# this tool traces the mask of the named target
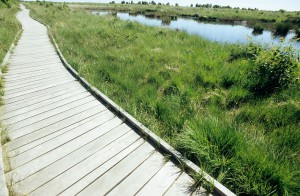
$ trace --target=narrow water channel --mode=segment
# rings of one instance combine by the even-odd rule
[[[157,27],[164,27],[169,28],[175,30],[180,30],[185,31],[192,35],[197,35],[206,39],[217,42],[226,43],[241,43],[243,44],[248,42],[249,37],[254,41],[258,43],[264,44],[268,43],[279,44],[282,38],[274,36],[272,32],[268,30],[264,30],[262,34],[257,35],[253,34],[253,29],[249,27],[242,25],[237,25],[214,23],[209,23],[196,21],[192,19],[183,18],[179,18],[171,21],[167,24],[158,19],[145,17],[144,15],[133,16],[128,13],[118,12],[117,15],[121,20],[135,21],[145,25]],[[293,38],[295,35],[295,33],[291,32],[284,38],[284,44],[287,45],[292,44],[295,49],[300,49],[300,41],[296,42]],[[93,14],[101,15],[105,15],[111,13],[108,11],[94,11]]]

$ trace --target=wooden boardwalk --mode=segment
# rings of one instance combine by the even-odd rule
[[[192,178],[184,172],[170,160],[165,159],[163,155],[139,135],[130,124],[126,123],[93,96],[66,70],[49,39],[46,27],[29,17],[29,11],[23,8],[17,16],[22,25],[24,31],[15,49],[10,58],[9,71],[4,75],[5,81],[5,94],[4,98],[5,104],[3,111],[4,124],[8,127],[8,134],[11,140],[4,147],[10,162],[10,170],[6,174],[6,180],[11,186],[16,195],[106,195],[191,195],[190,187],[193,183]],[[202,189],[196,193],[201,194]]]

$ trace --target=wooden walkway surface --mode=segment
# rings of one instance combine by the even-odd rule
[[[132,129],[130,124],[126,123],[107,108],[93,96],[66,70],[49,39],[46,27],[30,18],[29,10],[23,9],[17,16],[23,27],[23,33],[15,49],[10,58],[9,70],[4,76],[5,80],[4,113],[4,123],[8,128],[8,134],[11,140],[4,146],[10,161],[10,171],[6,173],[7,182],[11,185],[14,192],[18,195],[106,195],[191,195],[190,188],[193,179],[172,162],[167,160],[164,156]]]

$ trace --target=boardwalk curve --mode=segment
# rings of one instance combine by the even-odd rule
[[[29,11],[22,6],[22,11],[16,16],[23,26],[23,33],[9,60],[9,71],[4,75],[5,87],[3,114],[3,122],[8,128],[8,135],[11,141],[4,146],[10,165],[9,171],[6,172],[6,179],[11,188],[16,195],[113,195],[180,195],[201,194],[205,192],[202,188],[192,193],[190,188],[193,183],[192,178],[184,172],[170,160],[165,159],[163,155],[152,145],[140,136],[132,124],[120,117],[95,97],[85,88],[67,71],[48,36],[46,27],[29,17]]]

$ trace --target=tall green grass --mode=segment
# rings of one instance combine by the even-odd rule
[[[3,59],[14,39],[17,33],[20,29],[20,26],[15,16],[15,15],[19,9],[17,4],[15,0],[1,0],[0,3],[0,61],[2,62]]]
[[[252,92],[249,86],[249,75],[258,62],[253,61],[253,51],[231,45],[213,43],[195,36],[191,36],[183,32],[177,32],[166,29],[147,27],[134,22],[122,21],[112,16],[95,16],[79,9],[70,9],[61,4],[56,5],[45,3],[39,4],[26,4],[32,11],[33,15],[50,25],[53,34],[60,48],[70,64],[86,79],[182,153],[239,195],[283,195],[288,194],[295,195],[300,194],[300,175],[299,139],[300,85],[296,82],[282,89],[271,92],[265,96],[259,96]],[[299,61],[297,65],[296,73],[299,73]]]
[[[280,23],[276,25],[276,29],[275,34],[281,36],[286,36],[291,28],[291,24],[287,23]]]

